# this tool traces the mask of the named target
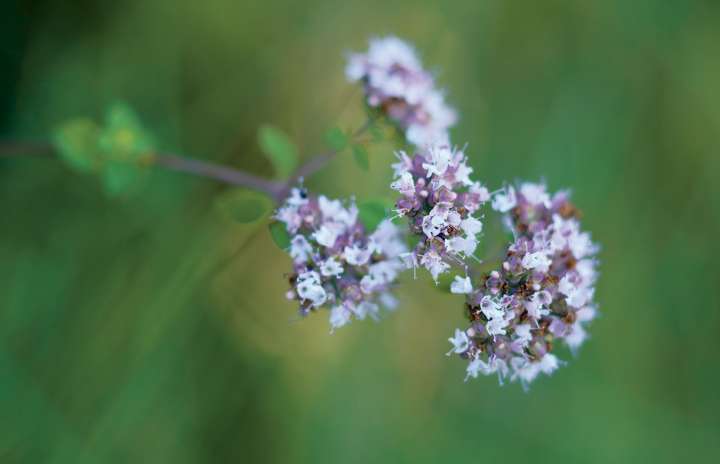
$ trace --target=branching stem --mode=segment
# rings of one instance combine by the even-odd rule
[[[227,166],[169,153],[156,153],[152,155],[153,165],[170,170],[187,173],[196,176],[215,180],[226,184],[248,188],[267,194],[278,204],[284,200],[293,186],[302,178],[313,174],[322,168],[338,154],[334,149],[310,158],[305,164],[301,165],[289,179],[282,181],[269,179]],[[0,141],[0,158],[18,156],[41,157],[51,157],[56,156],[55,148],[52,144],[45,142],[13,141]],[[371,125],[371,119],[352,134],[353,140],[363,134]]]

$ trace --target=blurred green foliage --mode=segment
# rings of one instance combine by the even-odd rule
[[[462,115],[452,139],[467,146],[474,172],[494,189],[504,180],[545,178],[553,189],[569,186],[584,214],[584,224],[603,247],[598,297],[602,314],[580,354],[550,378],[540,379],[527,394],[517,385],[498,387],[493,377],[463,384],[463,363],[445,357],[446,339],[463,319],[459,300],[434,290],[427,278],[406,276],[400,293],[401,307],[380,323],[356,323],[329,336],[325,314],[297,321],[294,306],[284,299],[289,258],[272,244],[264,220],[247,225],[225,221],[209,206],[227,187],[176,173],[151,171],[134,196],[112,199],[99,194],[95,180],[48,159],[0,159],[0,201],[4,219],[0,234],[0,462],[56,463],[141,462],[529,462],[716,462],[720,457],[720,374],[718,368],[720,308],[717,234],[720,229],[720,158],[716,151],[720,120],[720,4],[712,0],[586,0],[421,2],[237,1],[178,2],[169,0],[104,2],[10,1],[0,19],[4,62],[0,90],[2,138],[48,139],[58,123],[81,115],[97,120],[116,98],[129,102],[156,139],[159,148],[228,164],[270,177],[275,171],[256,142],[257,128],[267,121],[285,129],[303,159],[322,151],[327,127],[357,128],[365,120],[359,90],[343,81],[344,51],[363,49],[371,35],[393,33],[414,42]],[[368,145],[369,172],[358,170],[349,150],[305,183],[315,191],[367,200],[388,192],[392,142]],[[491,255],[500,225],[489,223],[482,253]]]
[[[271,126],[261,126],[258,132],[258,138],[261,149],[274,167],[278,176],[282,178],[287,178],[294,172],[297,167],[298,161],[298,154],[295,146],[288,136],[278,129]]]
[[[105,124],[102,128],[89,118],[79,117],[64,121],[53,131],[53,141],[61,159],[72,169],[81,173],[94,173],[99,175],[106,193],[112,197],[121,195],[137,189],[138,183],[151,163],[153,155],[153,144],[151,136],[144,130],[137,115],[126,103],[114,102],[107,110]]]

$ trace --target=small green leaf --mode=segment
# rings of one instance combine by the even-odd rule
[[[105,191],[111,197],[115,197],[120,196],[129,192],[137,185],[142,173],[141,168],[131,163],[109,160],[104,166],[102,172],[102,179]]]
[[[325,142],[333,151],[340,152],[346,148],[349,142],[349,138],[339,127],[334,127],[326,132],[325,137]]]
[[[137,114],[128,104],[119,101],[112,104],[108,109],[106,116],[105,125],[100,140],[100,145],[107,158],[127,162],[137,161],[144,154],[153,150],[153,143],[151,137],[144,129]]]
[[[290,246],[291,240],[288,232],[284,223],[278,221],[274,221],[269,224],[268,228],[272,238],[275,244],[282,250],[287,250]]]
[[[357,144],[352,146],[352,149],[354,158],[359,167],[367,172],[369,169],[369,160],[367,151],[364,146]]]
[[[69,167],[79,172],[89,172],[98,169],[100,163],[99,156],[98,140],[100,133],[100,129],[98,125],[88,118],[77,118],[64,123],[55,130],[53,140],[61,159],[67,163]]]
[[[218,209],[229,218],[240,223],[250,223],[255,222],[264,217],[272,208],[272,201],[266,196],[258,192],[241,189],[236,189],[219,196],[216,202]]]
[[[278,176],[282,178],[287,178],[295,171],[298,161],[298,155],[296,147],[288,137],[281,131],[273,126],[261,126],[258,132],[258,140],[261,150],[267,157],[272,164]]]
[[[386,212],[389,208],[387,206],[387,202],[380,200],[369,200],[359,204],[358,207],[359,212],[358,217],[368,231],[373,231],[386,216]]]

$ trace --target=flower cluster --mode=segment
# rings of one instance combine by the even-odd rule
[[[408,267],[422,266],[429,271],[436,283],[439,275],[449,270],[452,264],[463,264],[467,257],[473,256],[478,242],[477,236],[482,230],[482,222],[472,215],[490,198],[487,189],[469,178],[473,168],[468,167],[463,151],[454,149],[446,144],[428,147],[424,152],[410,157],[404,152],[396,153],[400,161],[393,165],[395,179],[390,186],[401,194],[396,203],[397,214],[409,218],[410,232],[420,238],[415,248],[403,256]],[[453,286],[453,291],[459,290]]]
[[[516,239],[509,245],[501,268],[483,276],[474,289],[469,281],[458,278],[456,283],[467,295],[467,312],[471,326],[465,330],[456,330],[450,341],[453,347],[450,353],[455,353],[468,360],[467,377],[475,377],[479,374],[498,374],[501,380],[505,377],[522,382],[526,386],[541,373],[550,374],[560,365],[560,361],[552,352],[556,342],[562,341],[574,352],[586,338],[584,325],[595,317],[596,310],[593,299],[597,263],[594,257],[598,249],[587,232],[580,231],[577,209],[568,201],[568,192],[560,192],[551,197],[542,184],[524,183],[516,190],[511,186],[493,196],[492,207],[505,214],[504,218]]]
[[[288,299],[300,301],[300,314],[304,316],[323,306],[331,307],[330,322],[332,329],[345,325],[353,319],[378,318],[381,304],[391,310],[397,305],[390,291],[403,265],[399,257],[407,249],[398,228],[388,220],[381,222],[375,231],[369,234],[358,220],[358,210],[353,201],[346,206],[339,200],[330,200],[324,196],[309,197],[304,189],[294,188],[283,206],[278,209],[274,218],[284,223],[291,238],[289,253],[293,261],[293,273],[288,277],[292,288],[287,295]]]
[[[379,108],[401,127],[410,143],[422,147],[439,141],[448,142],[447,130],[458,120],[455,111],[446,105],[443,93],[435,87],[433,76],[423,68],[414,50],[410,45],[395,37],[371,39],[367,54],[351,54],[346,69],[346,76],[352,82],[363,81],[368,105]]]

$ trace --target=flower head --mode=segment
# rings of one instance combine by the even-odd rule
[[[420,147],[437,142],[448,141],[447,131],[457,120],[456,112],[445,104],[443,93],[436,88],[432,75],[424,69],[413,48],[405,42],[395,37],[389,37],[372,39],[367,53],[350,53],[346,70],[348,81],[363,83],[367,101],[370,106],[379,108],[401,127],[408,141]]]
[[[292,288],[287,298],[299,301],[301,316],[325,306],[331,307],[330,322],[333,329],[345,325],[353,319],[378,318],[381,304],[391,310],[395,301],[390,292],[398,274],[404,268],[399,256],[407,250],[398,228],[388,220],[384,221],[369,235],[358,219],[358,210],[353,202],[344,203],[338,200],[330,200],[324,196],[310,197],[304,189],[295,188],[282,206],[277,210],[275,218],[285,224],[287,230],[292,236],[288,252],[293,260],[293,270],[289,278]]]
[[[517,189],[508,187],[493,199],[493,208],[504,213],[504,219],[516,239],[508,246],[501,268],[484,275],[467,296],[467,312],[471,325],[465,332],[470,337],[467,349],[459,355],[469,360],[467,377],[495,373],[513,380],[518,380],[526,386],[541,373],[550,374],[560,366],[561,362],[552,352],[558,342],[563,342],[574,352],[586,338],[585,324],[595,317],[596,311],[593,299],[597,262],[594,256],[599,249],[590,239],[589,233],[580,231],[579,214],[569,201],[567,192],[560,192],[551,197],[542,184],[524,183]]]
[[[409,219],[411,233],[419,238],[419,242],[405,261],[411,266],[420,265],[428,270],[435,281],[454,264],[463,264],[466,258],[473,256],[478,243],[478,235],[482,230],[482,222],[474,215],[489,198],[486,188],[470,179],[472,169],[467,164],[463,151],[452,148],[446,144],[432,146],[410,158],[405,152],[398,153],[399,162],[394,165],[395,179],[390,186],[401,195],[396,202],[396,213]],[[458,283],[455,288],[459,292],[461,288]]]

